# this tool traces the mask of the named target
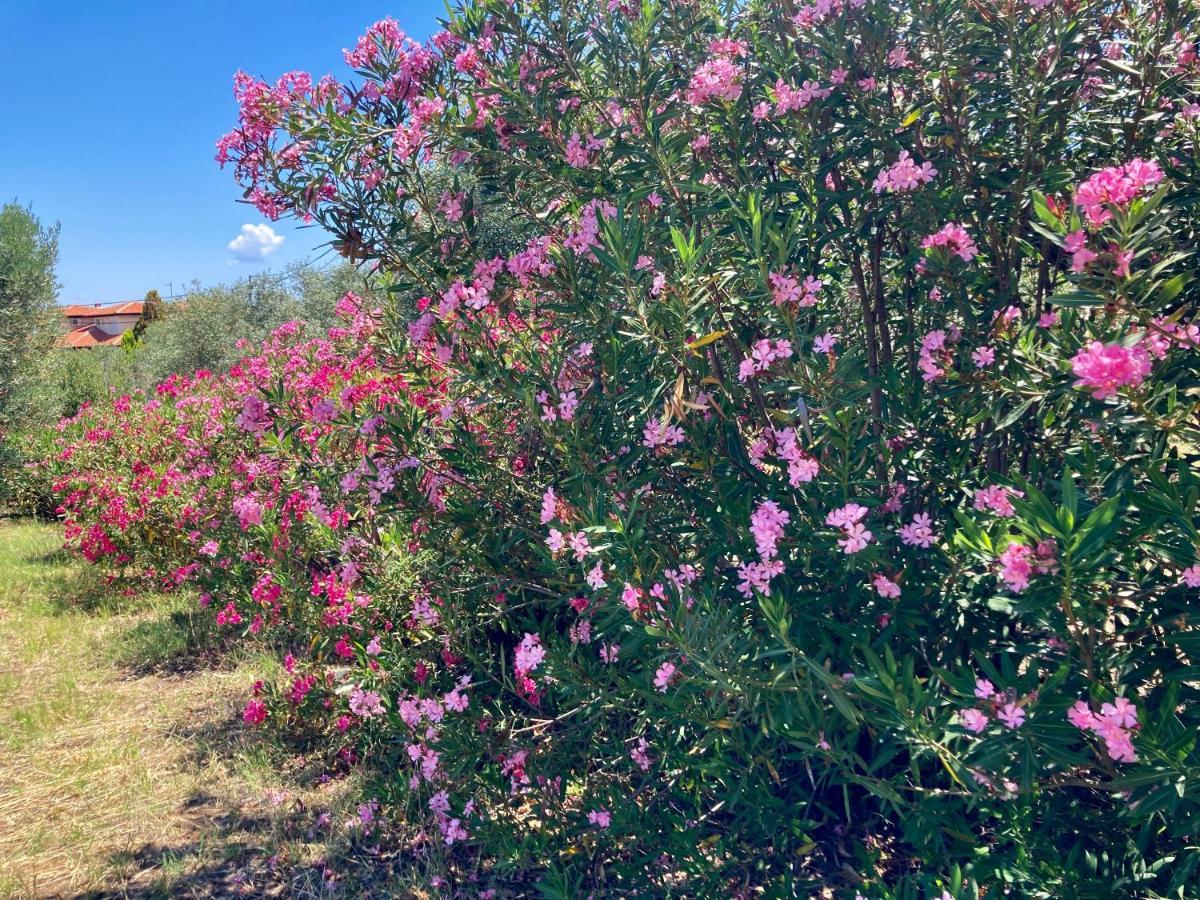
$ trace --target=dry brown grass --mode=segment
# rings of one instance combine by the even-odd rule
[[[182,674],[127,665],[130,649],[145,653],[147,633],[170,648],[187,640],[170,630],[171,612],[177,622],[180,598],[141,596],[133,600],[106,595],[80,565],[57,553],[58,530],[42,525],[0,523],[0,897],[317,896],[325,889],[311,865],[330,851],[328,837],[345,817],[351,785],[344,781],[319,785],[301,763],[291,760],[277,747],[248,738],[238,726],[238,711],[250,684],[269,663],[249,658],[227,668],[199,667]],[[321,811],[329,811],[335,827],[312,826]]]

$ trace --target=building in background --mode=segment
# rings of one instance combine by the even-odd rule
[[[126,301],[114,303],[89,305],[69,305],[61,308],[64,321],[64,333],[58,342],[60,347],[75,349],[89,349],[96,346],[119,345],[123,334],[136,326],[142,315],[144,306],[143,301]]]

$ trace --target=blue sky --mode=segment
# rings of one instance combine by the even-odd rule
[[[153,287],[166,295],[172,282],[177,293],[194,278],[209,285],[318,255],[325,238],[320,230],[294,227],[284,220],[271,225],[285,240],[263,261],[237,262],[227,246],[246,225],[257,226],[266,220],[241,198],[229,170],[221,171],[213,160],[215,140],[236,122],[231,80],[236,69],[272,79],[293,68],[348,77],[341,55],[372,22],[390,15],[416,40],[427,39],[446,10],[442,0],[398,0],[388,3],[341,0],[0,0],[0,82],[7,87],[9,108],[0,123],[0,204],[18,198],[45,222],[61,222],[60,302],[134,300]]]

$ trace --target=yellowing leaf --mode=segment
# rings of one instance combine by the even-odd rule
[[[688,349],[697,349],[712,343],[728,334],[728,330],[719,330],[710,333],[694,341],[690,342],[686,345]]]
[[[911,112],[900,124],[900,128],[907,128],[919,120],[921,116],[921,111],[918,109]]]

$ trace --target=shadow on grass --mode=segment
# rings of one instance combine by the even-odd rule
[[[213,628],[210,618],[203,610],[192,608],[193,598],[184,596],[167,608],[156,610],[151,617],[137,623],[122,635],[118,649],[117,661],[131,676],[138,677],[151,674],[182,675],[202,670],[226,667],[230,664],[227,654],[228,645]]]
[[[306,790],[318,782],[318,768],[297,766],[292,750],[266,734],[247,732],[239,714],[231,707],[226,714],[186,719],[170,730],[188,748],[181,765],[201,771],[221,771],[237,773],[198,788],[180,804],[177,814],[186,824],[186,836],[174,842],[146,842],[109,855],[105,887],[71,895],[78,900],[115,900],[121,898],[328,897],[323,860],[341,852],[337,830],[329,827],[334,815],[319,823],[321,809]],[[281,781],[284,788],[270,792],[260,782]],[[371,896],[355,891],[342,896]]]
[[[247,732],[239,714],[231,711],[230,715],[185,722],[171,732],[189,746],[187,765],[210,770],[219,759],[225,766],[272,773],[284,787],[277,791],[244,789],[239,797],[217,790],[200,789],[185,800],[180,811],[193,826],[188,837],[175,843],[147,843],[110,856],[111,886],[77,895],[77,900],[99,900],[168,898],[268,897],[309,898],[328,897],[379,898],[428,896],[405,887],[416,862],[411,855],[398,852],[385,854],[343,823],[354,816],[353,800],[344,808],[338,798],[318,793],[325,767],[314,757],[303,757],[275,736]]]
[[[188,765],[207,770],[219,759],[226,766],[270,774],[284,789],[232,797],[217,791],[199,790],[186,800],[181,811],[196,827],[188,839],[172,844],[149,843],[109,858],[113,871],[123,873],[121,886],[79,895],[90,900],[113,900],[126,897],[146,900],[169,897],[428,898],[413,876],[427,867],[429,860],[400,845],[344,826],[355,817],[356,794],[351,781],[336,782],[347,791],[321,792],[329,770],[318,754],[303,752],[315,748],[268,732],[247,731],[238,713],[232,709],[228,715],[185,721],[171,732],[189,746]]]
[[[31,564],[56,568],[68,565],[76,561],[79,558],[65,547],[60,547],[47,552],[26,557],[25,561]]]

